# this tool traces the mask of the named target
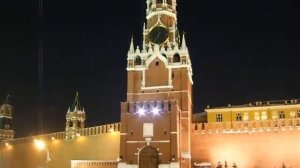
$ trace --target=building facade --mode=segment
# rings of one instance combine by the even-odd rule
[[[0,107],[0,141],[3,140],[8,140],[13,138],[14,137],[14,133],[12,125],[12,121],[13,117],[12,116],[13,108],[10,104],[9,100],[10,96],[8,95],[4,102]]]

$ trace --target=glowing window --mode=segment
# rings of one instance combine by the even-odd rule
[[[267,118],[267,112],[265,111],[264,110],[261,114],[261,120],[267,120],[268,116]]]
[[[242,117],[241,113],[237,113],[236,116],[236,121],[242,121]]]
[[[243,119],[244,121],[248,121],[249,120],[249,116],[248,112],[245,112],[244,115]]]
[[[223,115],[221,114],[216,114],[216,122],[222,122],[223,120]]]
[[[273,111],[272,114],[272,118],[273,120],[278,119],[278,116],[277,111]]]
[[[260,118],[259,112],[255,112],[254,114],[254,118],[256,121],[261,119]]]
[[[291,111],[290,114],[291,118],[295,118],[296,116],[296,111]]]
[[[280,119],[284,119],[285,117],[285,113],[282,111],[279,112],[279,117]]]

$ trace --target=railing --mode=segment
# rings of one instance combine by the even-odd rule
[[[121,124],[122,123],[111,123],[113,124],[109,124],[93,127],[91,127],[79,129],[77,131],[78,135],[83,136],[89,136],[103,134],[114,132],[120,132]],[[65,137],[65,131],[61,132],[59,132],[47,134],[33,136],[29,137],[17,138],[9,140],[5,140],[4,142],[8,142],[11,144],[16,144],[31,143],[36,139],[42,139],[46,141],[48,141],[56,139],[64,139]]]
[[[300,130],[300,118],[296,118],[292,119],[284,119],[272,120],[250,121],[228,122],[224,122],[202,123],[193,123],[193,129],[194,131],[199,133],[200,131],[202,134],[209,133],[245,133],[269,131],[276,131],[283,130],[281,131],[292,130]]]
[[[113,166],[117,167],[118,163],[118,161],[108,161],[92,160],[72,160],[71,163],[71,168],[80,168],[82,166],[87,166],[85,165],[92,166],[111,166],[109,167]]]

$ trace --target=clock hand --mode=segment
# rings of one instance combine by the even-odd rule
[[[160,35],[160,32],[158,32],[156,36],[155,41],[157,41]]]

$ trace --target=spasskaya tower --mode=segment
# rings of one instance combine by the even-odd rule
[[[182,167],[191,168],[191,143],[190,139],[192,110],[192,68],[189,54],[184,35],[180,37],[177,25],[177,21],[176,0],[147,0],[146,21],[143,32],[143,43],[141,47],[135,46],[132,38],[127,57],[127,98],[126,102],[121,103],[121,126],[120,161],[118,167],[150,168],[167,167],[177,168]]]

